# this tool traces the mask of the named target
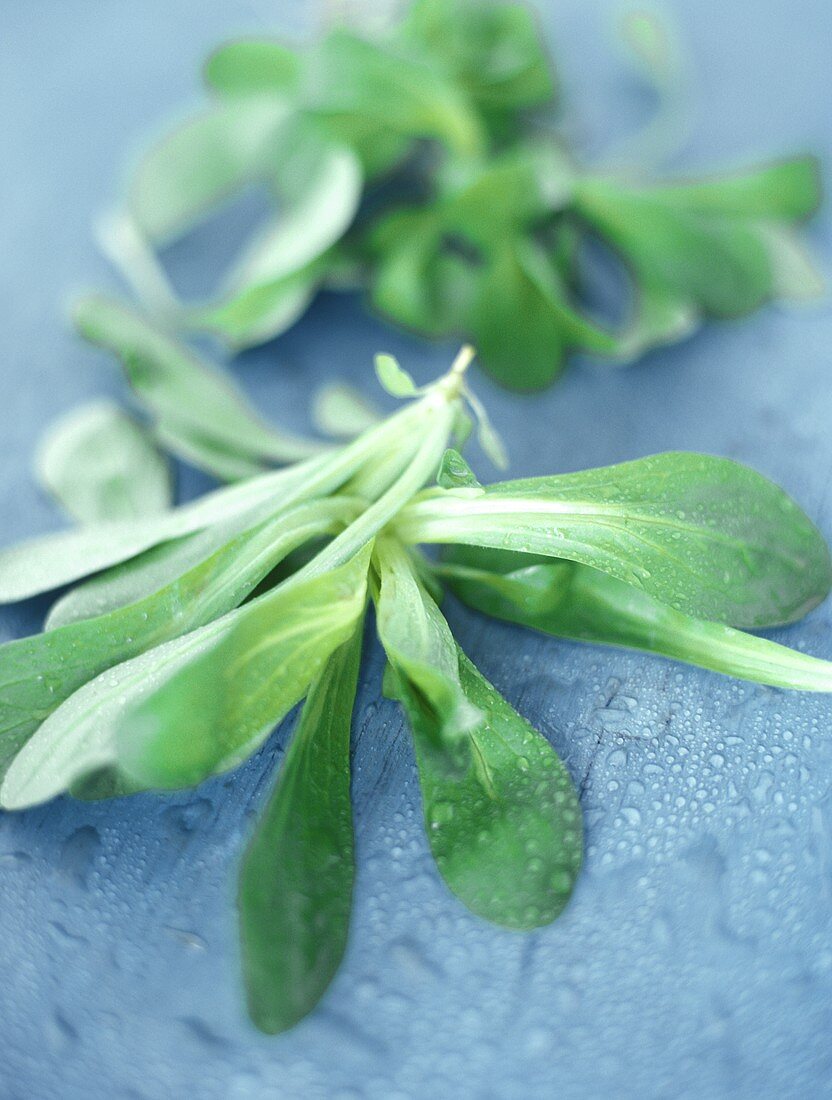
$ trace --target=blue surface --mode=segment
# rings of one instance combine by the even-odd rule
[[[355,725],[355,788],[359,873],[351,943],[343,968],[320,1010],[288,1036],[268,1040],[243,1018],[233,904],[238,855],[285,741],[284,729],[242,770],[188,794],[88,806],[64,800],[30,813],[0,818],[0,1096],[5,1100],[198,1097],[202,1100],[439,1097],[788,1097],[832,1095],[832,702],[750,686],[650,658],[556,642],[478,618],[454,606],[448,609],[465,648],[506,696],[553,741],[580,785],[587,826],[586,869],[565,916],[531,936],[502,932],[471,917],[446,891],[433,868],[421,826],[413,759],[399,711],[381,698],[379,653],[370,646]],[[303,5],[223,1],[3,0],[0,42],[0,136],[6,168],[0,187],[3,282],[0,429],[0,513],[4,543],[58,526],[56,514],[33,486],[29,471],[33,442],[55,413],[120,385],[107,361],[71,338],[59,306],[76,287],[114,285],[90,238],[89,223],[114,192],[127,144],[196,94],[196,62],[225,34],[302,23]],[[745,322],[716,326],[624,373],[575,366],[557,389],[532,400],[505,396],[479,376],[476,385],[511,444],[514,474],[533,474],[622,460],[669,448],[699,449],[747,461],[785,485],[831,538],[832,313],[826,304],[795,314],[772,308]],[[805,148],[832,153],[832,11],[827,0],[682,0],[670,5],[691,54],[697,109],[692,139],[676,165],[700,169]],[[353,298],[323,299],[287,338],[239,361],[236,374],[263,405],[300,424],[313,386],[334,373],[371,388],[369,363],[377,348],[394,350],[421,380],[444,370],[452,348],[422,345],[367,318]],[[586,148],[593,150],[645,109],[643,98],[609,43],[613,3],[561,0],[546,22],[557,42]],[[776,638],[832,659],[829,606]],[[28,603],[2,612],[0,640],[37,630],[45,606]],[[828,267],[832,229],[827,206],[811,234]],[[194,272],[201,253],[179,257]]]

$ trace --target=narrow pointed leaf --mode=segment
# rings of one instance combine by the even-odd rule
[[[698,619],[670,608],[632,586],[589,567],[572,562],[537,559],[529,565],[530,556],[459,547],[441,571],[458,598],[486,614],[561,637],[643,650],[732,676],[777,687],[826,692],[832,691],[832,663],[721,624]]]
[[[346,947],[354,874],[352,809],[350,799],[350,730],[361,651],[362,632],[357,629],[353,637],[336,650],[311,688],[273,792],[247,849],[240,876],[238,901],[244,970],[250,1014],[260,1030],[274,1034],[293,1026],[315,1006],[333,979]]]
[[[449,753],[457,759],[464,753],[464,734],[479,722],[481,715],[466,699],[460,680],[457,648],[446,620],[420,580],[404,549],[392,540],[379,538],[374,560],[378,574],[378,594],[376,600],[376,620],[378,633],[389,662],[428,718],[427,729],[435,740],[434,750]]]
[[[305,694],[333,651],[351,635],[364,606],[369,546],[341,567],[311,579],[286,582],[236,613],[233,627],[216,645],[204,651],[126,713],[117,733],[119,767],[131,778],[147,786],[170,788],[192,786],[211,774],[235,767],[254,751],[270,731]]]
[[[264,508],[263,516],[275,513],[281,504],[288,506],[309,493],[316,480],[329,465],[324,456],[291,468],[268,473],[231,487],[212,492],[191,503],[153,517],[96,524],[43,536],[0,550],[0,603],[14,602],[61,586],[125,561],[164,542],[197,532],[215,523]]]
[[[41,723],[75,691],[107,669],[206,624],[240,604],[277,563],[310,538],[334,532],[350,513],[334,501],[299,506],[294,512],[267,521],[232,537],[206,558],[163,587],[132,604],[0,647],[0,771]],[[7,805],[23,805],[52,796],[58,772],[51,733],[46,732],[13,764],[3,795]]]

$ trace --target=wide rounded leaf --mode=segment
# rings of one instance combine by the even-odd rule
[[[551,922],[561,913],[569,898],[582,861],[582,829],[580,804],[569,774],[549,743],[496,692],[459,650],[459,674],[468,702],[484,714],[483,722],[469,734],[471,753],[469,768],[463,775],[452,769],[426,733],[424,716],[412,691],[401,692],[413,731],[428,837],[437,866],[450,888],[471,911],[486,919],[513,929],[531,929]]]
[[[832,583],[832,563],[827,545],[814,524],[782,489],[751,469],[730,460],[684,452],[671,452],[617,465],[562,475],[501,482],[482,489],[427,490],[401,514],[396,530],[411,542],[463,543],[579,561],[625,581],[675,609],[694,616],[745,627],[770,626],[799,619],[826,596]]]

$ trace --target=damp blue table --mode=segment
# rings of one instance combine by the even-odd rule
[[[832,701],[730,681],[646,656],[555,641],[491,622],[449,603],[448,612],[465,648],[499,689],[554,743],[580,788],[586,824],[586,868],[563,919],[531,935],[511,934],[474,919],[451,897],[434,871],[422,827],[413,757],[401,713],[380,695],[381,660],[370,644],[353,731],[358,877],[351,941],[343,968],[319,1010],[290,1034],[270,1039],[255,1032],[243,1014],[234,914],[235,870],[252,818],[286,745],[285,727],[242,769],[191,792],[89,805],[65,800],[0,820],[0,1091],[3,1100],[168,1100],[474,1098],[798,1097],[832,1095]],[[241,32],[307,33],[319,15],[304,4],[263,0],[3,1],[0,12],[1,290],[0,302],[0,536],[4,544],[55,528],[61,520],[35,487],[29,470],[35,440],[52,417],[94,395],[121,392],[116,370],[71,335],[62,313],[67,296],[84,287],[116,287],[116,279],[96,250],[90,225],[116,192],[129,154],[171,113],[198,103],[197,63],[216,41]],[[745,321],[717,325],[624,371],[578,362],[554,390],[533,398],[506,395],[478,374],[474,382],[510,446],[513,473],[529,475],[620,461],[667,449],[697,449],[748,462],[785,486],[832,539],[832,313],[826,300],[796,312],[773,307]],[[816,150],[832,171],[832,11],[827,0],[675,0],[656,9],[675,21],[689,60],[693,108],[689,138],[670,163],[679,172],[734,166],[791,151]],[[287,336],[234,362],[235,375],[266,413],[303,427],[310,393],[333,375],[372,391],[371,354],[387,348],[424,381],[443,371],[454,348],[420,342],[372,320],[351,295],[323,297]],[[561,0],[540,12],[559,55],[572,135],[591,159],[646,115],[650,105],[616,43],[617,0]],[[827,605],[774,638],[832,658],[832,612]],[[38,600],[1,611],[0,641],[38,630],[46,604]],[[827,207],[810,228],[812,245],[828,268],[832,225]],[[197,283],[203,276],[203,242],[194,241],[177,258]],[[204,488],[194,472],[181,472],[183,498]]]

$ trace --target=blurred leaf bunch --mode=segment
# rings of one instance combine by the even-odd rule
[[[813,158],[802,156],[721,178],[681,182],[650,178],[662,124],[670,141],[678,140],[678,82],[672,42],[652,17],[633,14],[624,26],[631,49],[659,92],[660,113],[627,157],[616,156],[617,167],[585,167],[556,127],[557,87],[553,65],[531,11],[521,4],[493,4],[479,0],[417,0],[395,26],[371,37],[339,25],[300,49],[264,37],[232,42],[210,56],[203,71],[211,103],[151,148],[136,167],[119,211],[105,228],[106,247],[155,313],[180,332],[212,332],[237,349],[269,340],[296,322],[320,287],[361,287],[378,313],[431,338],[456,336],[474,343],[484,367],[503,384],[520,389],[542,388],[558,376],[570,352],[585,352],[622,363],[689,333],[705,318],[744,315],[773,297],[806,297],[818,291],[818,280],[795,229],[818,205],[819,183]],[[252,183],[264,187],[272,199],[272,214],[240,248],[218,292],[205,301],[182,303],[172,291],[159,261],[159,252]],[[583,258],[589,241],[600,242],[626,273],[628,308],[620,322],[600,318]]]

